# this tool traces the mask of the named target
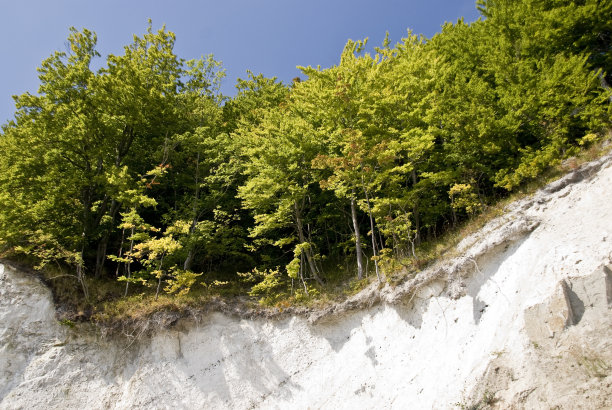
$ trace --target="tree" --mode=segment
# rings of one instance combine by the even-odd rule
[[[316,261],[316,254],[309,236],[309,224],[305,223],[304,216],[316,183],[311,165],[311,161],[322,148],[321,143],[314,135],[307,122],[292,114],[291,105],[271,109],[258,127],[246,131],[241,136],[244,149],[246,182],[239,187],[238,194],[242,200],[244,207],[253,211],[255,224],[250,233],[258,245],[271,244],[281,248],[296,242],[294,262],[288,266],[289,273],[292,277],[303,271],[304,264],[300,262],[305,256],[311,277],[321,284],[320,269]],[[270,239],[270,234],[277,239]]]
[[[0,215],[3,243],[15,251],[27,253],[37,258],[43,264],[53,260],[61,260],[76,266],[77,274],[85,292],[84,270],[91,269],[97,277],[102,274],[110,238],[117,234],[116,217],[122,207],[132,208],[121,198],[126,189],[136,189],[141,179],[158,165],[165,166],[174,135],[183,133],[193,125],[195,117],[201,116],[201,101],[211,97],[210,90],[217,77],[217,64],[212,58],[189,61],[182,60],[173,53],[175,35],[164,28],[154,33],[150,24],[143,38],[134,36],[134,43],[126,47],[124,56],[108,56],[107,65],[95,72],[90,69],[92,59],[100,55],[95,51],[96,37],[94,32],[71,30],[68,53],[57,52],[44,61],[39,71],[41,84],[38,95],[24,94],[16,98],[17,108],[16,119],[4,127],[1,143],[8,160],[0,164],[3,174],[0,183],[6,206]],[[157,181],[152,177],[150,187]]]

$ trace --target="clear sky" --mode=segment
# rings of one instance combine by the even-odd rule
[[[133,34],[145,33],[148,18],[152,18],[154,30],[164,25],[178,36],[175,51],[179,57],[190,59],[213,53],[216,60],[222,61],[227,74],[222,87],[223,94],[233,95],[236,77],[244,77],[247,69],[269,77],[275,76],[287,83],[300,74],[296,66],[317,66],[328,67],[337,63],[346,40],[369,38],[369,45],[380,45],[387,30],[394,44],[405,36],[407,28],[430,37],[440,30],[440,26],[447,21],[454,22],[462,16],[467,21],[474,21],[479,17],[474,0],[311,0],[304,1],[285,0],[83,0],[0,0],[0,53],[2,60],[0,67],[0,124],[13,117],[14,109],[12,95],[37,91],[38,81],[36,69],[44,59],[57,50],[64,51],[69,27],[87,28],[98,33],[98,50],[103,57],[110,53],[121,54],[123,46],[131,43]]]

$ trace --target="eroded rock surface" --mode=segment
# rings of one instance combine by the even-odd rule
[[[499,352],[489,365],[482,380],[472,393],[471,402],[485,404],[487,396],[491,408],[554,408],[577,409],[607,409],[612,407],[612,306],[609,302],[608,291],[612,278],[610,267],[603,265],[588,276],[572,277],[560,281],[554,294],[545,301],[525,310],[525,330],[531,344],[525,351],[522,361],[504,351]]]

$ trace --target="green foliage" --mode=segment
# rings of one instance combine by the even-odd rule
[[[307,286],[306,290],[302,288],[297,288],[294,293],[293,298],[295,302],[303,304],[316,299],[320,297],[320,293],[316,287],[312,286]]]
[[[108,244],[115,230],[115,218],[120,210],[141,206],[153,206],[158,202],[144,192],[159,183],[158,179],[168,169],[163,157],[168,151],[169,137],[191,125],[195,109],[210,97],[210,87],[217,79],[216,64],[212,59],[189,62],[179,59],[173,52],[174,34],[163,29],[153,33],[150,24],[147,32],[124,49],[124,56],[108,56],[107,65],[96,71],[90,69],[91,61],[100,55],[95,51],[96,35],[86,29],[82,32],[71,29],[68,53],[56,53],[44,61],[39,71],[41,84],[38,95],[26,94],[16,97],[17,112],[15,120],[4,127],[1,143],[8,159],[1,164],[4,176],[0,182],[6,211],[0,215],[3,241],[17,250],[31,253],[45,263],[53,259],[89,266],[94,259],[96,275],[100,275]],[[47,243],[44,255],[35,250],[40,247],[41,237]],[[78,254],[81,262],[75,262],[74,254]],[[160,150],[163,158],[158,163]]]
[[[198,274],[180,269],[174,266],[169,269],[169,279],[167,279],[167,285],[164,289],[167,293],[172,294],[184,295],[188,293],[193,285],[196,281],[198,277],[202,275],[201,273]]]
[[[282,276],[278,269],[268,269],[261,271],[255,268],[250,272],[251,277],[259,283],[254,284],[249,293],[250,296],[258,297],[261,304],[268,305],[273,305],[277,300],[283,296],[283,292],[282,291],[285,287],[282,280]]]
[[[480,203],[472,185],[470,184],[455,184],[450,188],[449,193],[452,208],[456,209],[464,209],[471,215],[477,213],[481,207],[481,203]]]
[[[484,18],[471,24],[449,22],[431,40],[411,33],[394,46],[388,39],[371,53],[367,41],[348,41],[335,67],[300,67],[306,79],[287,84],[250,72],[237,83],[238,94],[231,99],[218,94],[223,71],[212,56],[187,61],[174,54],[175,35],[164,28],[154,32],[151,25],[118,55],[109,55],[98,70],[95,33],[70,29],[67,52],[56,52],[41,63],[39,93],[16,96],[16,118],[3,126],[0,136],[0,249],[3,254],[23,254],[41,268],[52,263],[73,268],[86,300],[90,278],[125,281],[125,298],[132,287],[144,292],[163,291],[179,299],[192,289],[238,291],[249,285],[250,295],[269,305],[288,300],[305,303],[352,274],[356,262],[359,278],[375,268],[376,273],[413,272],[433,259],[432,240],[476,215],[497,199],[538,178],[567,157],[596,144],[610,125],[611,21],[612,4],[608,1],[478,0]]]
[[[74,328],[76,324],[71,320],[67,319],[64,318],[64,319],[59,320],[59,323],[64,326],[71,328]]]

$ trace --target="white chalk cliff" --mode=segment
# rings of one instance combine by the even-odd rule
[[[608,156],[581,168],[523,200],[510,205],[508,211],[459,245],[455,258],[442,261],[399,286],[372,287],[343,304],[322,311],[293,316],[249,318],[218,312],[183,320],[143,338],[101,337],[94,326],[64,327],[57,322],[50,291],[35,278],[5,264],[0,266],[0,409],[206,408],[219,409],[279,408],[284,409],[349,409],[372,408],[422,409],[471,408],[612,408],[612,223],[612,157]]]

